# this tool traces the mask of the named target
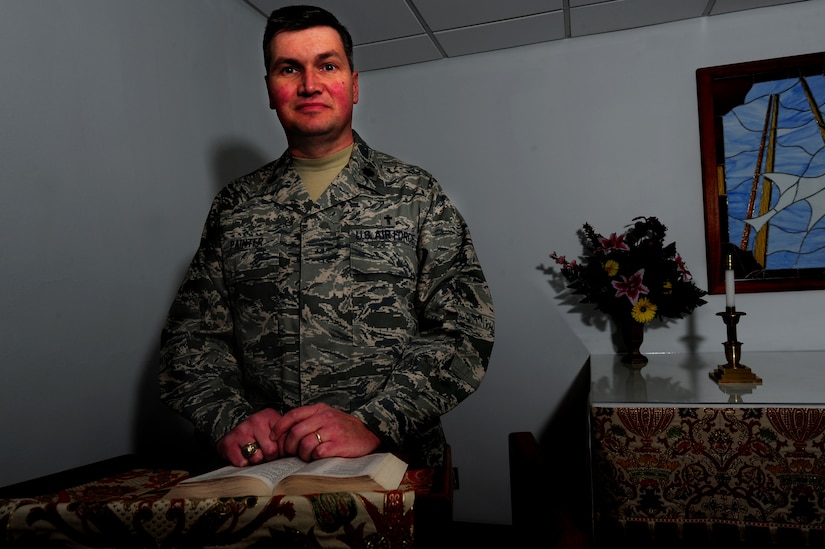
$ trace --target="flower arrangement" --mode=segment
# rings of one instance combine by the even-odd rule
[[[580,302],[594,304],[596,308],[620,321],[632,318],[636,323],[646,324],[654,319],[681,318],[706,302],[702,298],[708,293],[696,286],[683,260],[676,250],[675,243],[664,244],[666,228],[656,217],[637,217],[623,234],[613,233],[607,238],[596,232],[590,224],[584,223],[582,231],[585,253],[581,263],[570,261],[554,252],[549,256],[559,265],[572,293],[584,296]]]

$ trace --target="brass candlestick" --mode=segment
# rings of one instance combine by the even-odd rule
[[[727,340],[723,343],[727,362],[709,374],[711,378],[718,383],[755,384],[761,384],[763,380],[752,372],[750,368],[740,362],[742,343],[737,340],[736,328],[740,317],[747,313],[735,311],[735,307],[727,307],[724,312],[717,313],[723,320],[727,328]]]

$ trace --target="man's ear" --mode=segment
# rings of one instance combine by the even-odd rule
[[[353,78],[352,76],[353,84],[353,104],[357,104],[359,99],[358,71],[353,71]]]
[[[269,105],[270,109],[274,110],[275,106],[274,99],[270,91],[269,82],[269,73],[268,73],[264,75],[265,85],[267,90],[267,94],[269,99]]]

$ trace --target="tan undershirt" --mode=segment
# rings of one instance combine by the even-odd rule
[[[345,149],[322,158],[312,159],[293,157],[293,164],[312,200],[317,201],[330,184],[347,164],[350,158],[353,146],[351,145]]]

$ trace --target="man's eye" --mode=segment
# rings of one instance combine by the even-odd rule
[[[284,75],[291,75],[296,73],[296,71],[294,67],[285,67],[281,69],[280,73]]]
[[[322,66],[322,70],[327,71],[332,71],[336,70],[336,66],[335,65],[331,63],[327,63]]]

